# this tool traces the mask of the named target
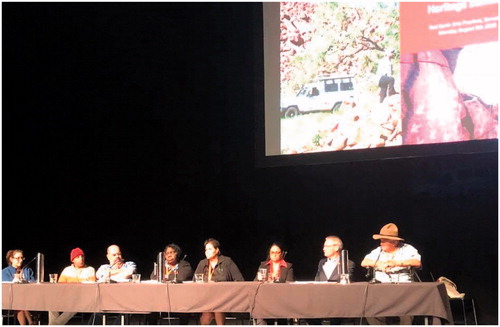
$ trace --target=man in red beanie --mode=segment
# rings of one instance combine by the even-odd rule
[[[77,247],[72,250],[70,254],[70,260],[72,264],[64,269],[61,274],[58,281],[60,283],[72,283],[91,282],[95,282],[95,268],[85,265],[85,255],[82,249]],[[63,325],[67,323],[77,312],[63,312],[61,313],[53,311],[49,311],[49,325]]]

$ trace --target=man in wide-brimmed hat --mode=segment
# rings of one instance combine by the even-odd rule
[[[409,244],[403,243],[404,239],[399,237],[398,228],[394,223],[389,223],[382,227],[379,234],[374,234],[372,239],[380,240],[380,246],[375,249],[365,256],[361,264],[362,267],[374,269],[374,279],[379,282],[387,283],[412,282],[412,268],[421,268],[421,257],[417,250]],[[366,318],[370,324],[386,324],[385,318]],[[411,325],[412,319],[410,316],[400,317],[400,324],[405,325]]]
[[[421,267],[421,257],[417,250],[412,246],[402,242],[404,239],[399,237],[398,228],[394,223],[389,223],[382,227],[379,234],[374,234],[372,239],[380,240],[380,246],[369,253],[364,259],[360,265],[366,268],[373,267],[375,272],[375,279],[380,282],[408,282],[412,281],[411,270],[412,267],[417,268]]]

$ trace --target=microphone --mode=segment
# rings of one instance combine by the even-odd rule
[[[114,267],[116,264],[124,262],[124,259],[122,258],[117,258],[115,262],[109,267],[108,271],[108,275],[105,279],[105,283],[116,282],[116,281],[111,280],[111,271]]]
[[[110,266],[110,269],[112,269],[115,265],[119,263],[123,263],[124,261],[124,259],[122,258],[117,258],[115,262]]]
[[[20,281],[21,283],[26,282],[26,279],[24,277],[24,272],[23,272],[25,268],[27,268],[31,263],[37,259],[37,256],[36,256],[26,264],[20,269]]]
[[[26,264],[22,267],[24,268],[21,268],[21,271],[29,266],[32,262],[36,260],[37,256],[36,256]]]
[[[177,276],[179,267],[179,263],[178,263],[173,267],[174,279],[173,278],[172,283],[178,283]]]
[[[287,254],[287,251],[285,251],[284,250],[282,259],[284,260]]]
[[[174,273],[174,279],[171,281],[169,282],[174,283],[182,283],[182,281],[177,280],[177,278],[179,267],[179,262],[184,260],[187,256],[187,254],[186,253],[180,261],[172,268],[172,270]]]

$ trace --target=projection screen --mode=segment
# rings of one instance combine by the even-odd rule
[[[265,158],[278,158],[291,162],[295,156],[304,161],[341,161],[461,152],[497,151],[498,104],[499,94],[498,3],[494,1],[470,2],[348,2],[269,2],[263,4],[264,95],[264,140],[259,148]]]

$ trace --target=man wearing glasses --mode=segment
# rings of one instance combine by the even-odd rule
[[[315,282],[316,281],[340,282],[340,254],[343,248],[343,244],[341,239],[337,236],[332,235],[326,237],[323,248],[323,252],[325,257],[319,261],[318,268],[315,278]],[[348,263],[348,269],[350,280],[352,280],[355,265],[353,261],[349,260]]]
[[[341,274],[341,252],[343,248],[343,242],[338,236],[330,235],[325,238],[323,249],[324,258],[319,261],[315,281],[340,282]],[[321,318],[317,319],[309,319],[308,321],[310,325],[322,325],[324,321],[331,325],[338,325],[343,324],[344,318]],[[347,268],[349,275],[349,279],[352,280],[355,265],[353,261],[349,260],[347,262]]]

